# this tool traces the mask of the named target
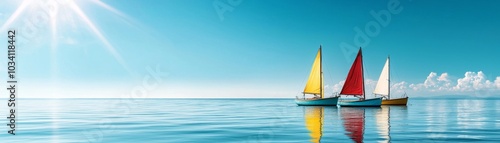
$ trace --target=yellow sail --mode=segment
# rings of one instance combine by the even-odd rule
[[[319,94],[323,99],[322,88],[322,84],[321,58],[321,46],[320,49],[319,49],[316,57],[314,62],[310,73],[309,78],[305,87],[304,92],[304,93],[309,94]]]
[[[323,107],[307,107],[306,110],[306,117],[305,115],[306,128],[309,130],[311,139],[309,140],[313,143],[319,143],[321,139],[322,133],[322,129],[323,119],[322,121],[323,113]]]

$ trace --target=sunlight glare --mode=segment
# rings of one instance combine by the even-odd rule
[[[24,0],[22,3],[16,10],[8,19],[2,26],[0,29],[0,31],[5,31],[7,27],[9,27],[13,21],[17,19],[21,13],[25,11],[26,7],[32,3],[34,1],[30,0]]]
[[[93,23],[86,15],[73,1],[69,1],[68,3],[70,7],[89,27],[92,31],[104,44],[106,48],[113,56],[119,63],[119,64],[127,70],[131,75],[135,75],[134,73],[128,66],[120,55],[116,50],[108,41],[97,28]]]

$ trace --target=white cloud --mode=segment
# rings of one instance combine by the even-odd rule
[[[333,92],[340,92],[341,91],[343,86],[345,82],[345,80],[343,80],[337,83],[338,84],[333,85]]]
[[[495,86],[496,84],[497,89],[500,89],[500,76],[498,77],[497,77],[495,81]]]
[[[489,80],[486,79],[486,77],[482,71],[478,71],[480,72],[466,72],[464,76],[464,78],[461,78],[457,80],[457,84],[453,89],[457,91],[467,91],[486,90],[495,89],[494,83]]]
[[[404,81],[398,83],[394,83],[391,87],[392,92],[391,90],[391,92],[394,94],[401,94],[405,93],[408,88],[408,83]]]
[[[452,82],[449,77],[448,74],[449,73],[443,73],[439,76],[437,76],[437,73],[433,72],[431,72],[428,76],[424,82],[425,83],[410,84],[409,87],[415,91],[423,90],[427,90],[433,92],[442,91],[446,91],[450,90],[452,86]]]
[[[441,74],[441,76],[436,80],[441,81],[450,81],[449,78],[448,73],[445,73]]]
[[[439,77],[438,74],[432,71],[423,83],[410,84],[408,87],[414,92],[418,92],[433,95],[442,95],[446,94],[451,95],[456,94],[465,95],[463,94],[470,95],[491,95],[497,91],[500,91],[500,77],[496,77],[495,81],[488,80],[484,73],[482,71],[476,72],[469,71],[464,74],[464,77],[456,79],[455,82],[450,77],[447,73],[442,73]]]
[[[391,94],[396,96],[404,94],[408,92],[408,96],[435,95],[475,95],[479,96],[490,95],[495,95],[500,92],[500,76],[495,77],[495,80],[489,80],[484,73],[485,72],[480,71],[476,72],[469,71],[464,73],[464,77],[454,78],[447,73],[443,73],[439,74],[435,72],[430,72],[426,79],[421,83],[409,83],[405,81],[395,82],[391,82]],[[377,81],[369,79],[365,80],[366,91],[367,95],[371,95],[371,91],[373,90],[376,85]],[[345,81],[340,81],[332,86],[328,86],[330,91],[336,92],[340,92],[343,86]]]
[[[424,80],[423,86],[427,87],[425,88],[433,87],[437,87],[437,83],[435,82],[438,82],[434,79],[438,76],[437,75],[435,72],[431,72],[425,81]]]

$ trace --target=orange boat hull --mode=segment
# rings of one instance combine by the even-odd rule
[[[404,97],[406,98],[391,99],[387,100],[382,100],[382,105],[406,105],[408,100],[408,97]]]

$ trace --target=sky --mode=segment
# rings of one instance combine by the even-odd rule
[[[500,59],[500,27],[499,10],[500,2],[492,0],[477,1],[451,0],[434,1],[430,0],[336,1],[325,0],[311,1],[289,0],[156,0],[146,1],[88,0],[64,1],[60,0],[2,0],[0,7],[1,34],[11,29],[17,30],[17,68],[20,91],[18,97],[35,98],[119,98],[123,97],[154,98],[291,98],[301,95],[317,50],[322,44],[326,95],[339,92],[359,47],[363,49],[367,93],[373,90],[387,56],[391,56],[391,77],[393,94],[406,94],[411,97],[449,95],[496,96],[500,90],[500,69],[497,63]],[[6,50],[1,50],[0,55],[6,55]],[[6,67],[6,62],[1,62],[1,67]],[[4,68],[0,68],[0,72],[7,72]]]

